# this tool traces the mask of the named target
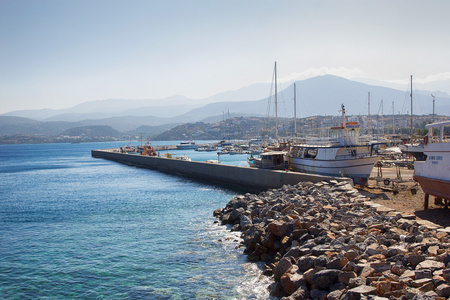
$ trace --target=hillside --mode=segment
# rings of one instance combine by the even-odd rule
[[[67,130],[61,134],[62,136],[79,137],[91,139],[96,138],[101,138],[105,137],[116,138],[123,136],[123,134],[114,129],[109,126],[103,125],[97,126],[88,126],[72,128]]]
[[[270,94],[270,84],[257,84],[248,87],[215,95],[205,99],[194,100],[181,96],[175,96],[162,99],[140,100],[122,100],[116,99],[89,101],[67,109],[55,110],[50,109],[18,111],[0,115],[0,136],[23,135],[38,136],[57,136],[72,128],[88,126],[108,126],[122,133],[152,137],[180,124],[203,122],[204,123],[213,123],[232,117],[261,118],[274,117],[274,97],[254,98]],[[336,116],[343,102],[346,106],[348,114],[361,115],[368,115],[368,93],[370,92],[371,115],[380,115],[383,110],[385,115],[391,116],[393,104],[396,115],[410,113],[409,91],[390,88],[362,83],[330,75],[324,75],[296,82],[297,108],[297,118],[325,115]],[[278,118],[294,118],[294,85],[290,84],[284,88],[281,84],[277,96]],[[414,91],[414,115],[426,115],[432,113],[431,91]],[[436,112],[442,115],[450,115],[450,95],[440,92],[433,92],[436,97]],[[384,109],[380,105],[384,100]],[[200,128],[200,131],[209,132]]]
[[[226,113],[237,114],[244,116],[265,116],[273,112],[273,106],[274,98],[271,84],[254,84],[234,91],[227,91],[204,99],[196,100],[187,98],[183,96],[174,96],[161,99],[136,100],[112,99],[89,101],[67,109],[53,110],[48,109],[16,111],[3,114],[3,116],[16,116],[43,121],[62,121],[81,122],[87,125],[108,125],[119,130],[131,130],[143,125],[156,126],[171,123],[177,123],[198,122],[205,118]],[[368,114],[368,95],[370,91],[372,112],[379,112],[381,100],[384,100],[385,111],[390,111],[394,102],[396,112],[405,113],[409,112],[409,86],[399,89],[384,87],[380,83],[368,84],[331,75],[323,75],[295,82],[297,89],[297,116],[304,117],[316,115],[334,115],[343,102],[350,111],[359,114]],[[450,96],[445,92],[420,90],[414,89],[414,100],[415,114],[428,114],[432,112],[431,93],[436,96],[436,110],[443,114],[450,115]],[[278,110],[280,115],[284,117],[292,117],[294,113],[294,92],[293,83],[283,83],[278,85]],[[135,117],[137,124],[133,129],[130,124],[122,123],[123,117]],[[109,124],[99,124],[94,120],[111,120]],[[268,109],[268,104],[271,104],[271,112]],[[144,122],[141,118],[148,118]]]
[[[153,138],[156,140],[209,140],[232,139],[242,139],[251,138],[261,134],[262,130],[267,126],[267,119],[254,117],[250,118],[238,117],[235,117],[211,124],[201,122],[184,124],[175,127]],[[273,121],[271,121],[272,126]]]

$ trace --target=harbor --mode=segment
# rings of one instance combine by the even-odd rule
[[[430,194],[435,197],[435,203],[447,208],[450,200],[448,192],[448,146],[445,129],[450,122],[438,122],[426,126],[430,128],[439,128],[440,133],[434,138],[432,130],[424,138],[425,145],[421,147],[423,160],[411,155],[409,151],[399,150],[402,145],[388,148],[389,141],[377,142],[378,141],[365,142],[360,139],[360,125],[356,122],[346,122],[345,109],[342,104],[342,124],[332,128],[332,138],[312,141],[301,141],[293,139],[286,142],[278,142],[263,145],[260,141],[212,142],[197,144],[193,141],[181,142],[177,145],[162,145],[152,146],[148,143],[140,146],[124,146],[119,148],[91,151],[92,157],[106,159],[129,165],[152,169],[218,184],[227,185],[244,190],[259,191],[310,181],[314,183],[326,180],[346,181],[361,188],[376,187],[397,194],[402,190],[408,190],[413,197],[422,189],[425,193],[423,197],[423,208],[428,210]],[[221,157],[237,155],[241,158],[238,165],[221,162]],[[187,150],[190,154],[207,152],[207,159],[202,161],[194,160],[184,154]],[[420,171],[414,171],[416,164]]]
[[[111,160],[117,162],[129,165],[157,170],[164,172],[218,184],[227,185],[243,190],[252,191],[261,191],[273,188],[279,188],[287,184],[293,185],[304,181],[319,182],[325,180],[329,180],[346,181],[351,183],[351,179],[343,177],[334,177],[279,170],[264,169],[227,165],[219,163],[200,162],[154,156],[150,156],[122,153],[117,149],[108,149],[106,150],[91,150],[92,157]]]

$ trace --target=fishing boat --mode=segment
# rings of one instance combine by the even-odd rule
[[[275,90],[274,96],[275,100],[275,140],[273,144],[264,145],[264,150],[262,145],[262,141],[254,140],[259,146],[259,157],[255,157],[253,150],[249,150],[249,154],[251,155],[247,160],[250,167],[260,168],[265,169],[287,169],[287,164],[285,160],[285,156],[287,152],[283,151],[286,149],[286,143],[279,143],[278,138],[278,113],[277,108],[278,104],[277,97],[277,65],[275,61],[273,77]]]
[[[213,145],[206,145],[202,147],[198,147],[198,148],[194,150],[198,151],[203,152],[208,152],[217,151],[217,147],[216,147]]]
[[[426,159],[426,155],[424,152],[424,145],[421,141],[417,143],[412,143],[401,145],[400,144],[399,148],[404,155],[413,157],[418,161],[425,161]]]
[[[177,148],[177,150],[181,150],[194,149],[198,149],[198,145],[193,141],[184,141],[186,142],[182,142],[176,146]]]
[[[369,177],[375,163],[379,160],[379,156],[375,155],[373,150],[374,144],[364,144],[359,141],[359,135],[360,125],[356,122],[347,122],[345,114],[346,110],[342,103],[342,122],[339,127],[331,127],[331,139],[322,140],[317,140],[313,142],[304,142],[290,146],[289,151],[284,158],[288,161],[289,167],[298,172],[308,173],[331,176],[349,177],[353,179],[354,184],[363,185],[367,185]]]
[[[284,156],[287,152],[277,151],[272,151],[270,152],[264,152],[259,154],[259,157],[255,157],[252,155],[247,159],[249,166],[252,167],[266,169],[275,169],[279,170],[287,168],[286,167]]]
[[[414,178],[421,186],[425,194],[425,208],[427,208],[429,195],[432,195],[439,199],[446,199],[446,206],[450,200],[450,140],[445,139],[445,127],[450,125],[450,121],[446,121],[444,122],[439,122],[426,125],[426,127],[429,131],[424,140],[424,152],[427,157],[425,161],[416,161],[414,164]],[[438,128],[439,136],[435,137],[433,135],[433,130]]]

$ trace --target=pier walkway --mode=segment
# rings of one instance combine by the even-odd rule
[[[105,159],[129,165],[156,170],[177,175],[209,182],[216,184],[221,184],[251,192],[258,192],[273,188],[278,188],[288,184],[293,185],[304,181],[319,182],[325,180],[329,180],[346,181],[353,185],[352,179],[343,177],[333,177],[287,171],[263,169],[226,165],[218,163],[199,162],[153,156],[149,156],[133,154],[120,153],[111,149],[105,150],[91,150],[92,157]]]

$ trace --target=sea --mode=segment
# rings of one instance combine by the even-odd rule
[[[261,274],[261,266],[248,262],[240,244],[240,233],[220,224],[213,216],[213,210],[223,207],[240,192],[221,186],[210,185],[186,178],[91,157],[91,150],[113,148],[140,142],[110,142],[104,143],[6,145],[0,145],[0,298],[5,299],[252,299],[267,299],[269,280]],[[193,160],[217,159],[217,153],[197,152],[193,150],[177,150],[170,153],[189,156]],[[246,155],[221,155],[222,164],[246,165]],[[160,142],[151,145],[172,145],[177,142]]]

